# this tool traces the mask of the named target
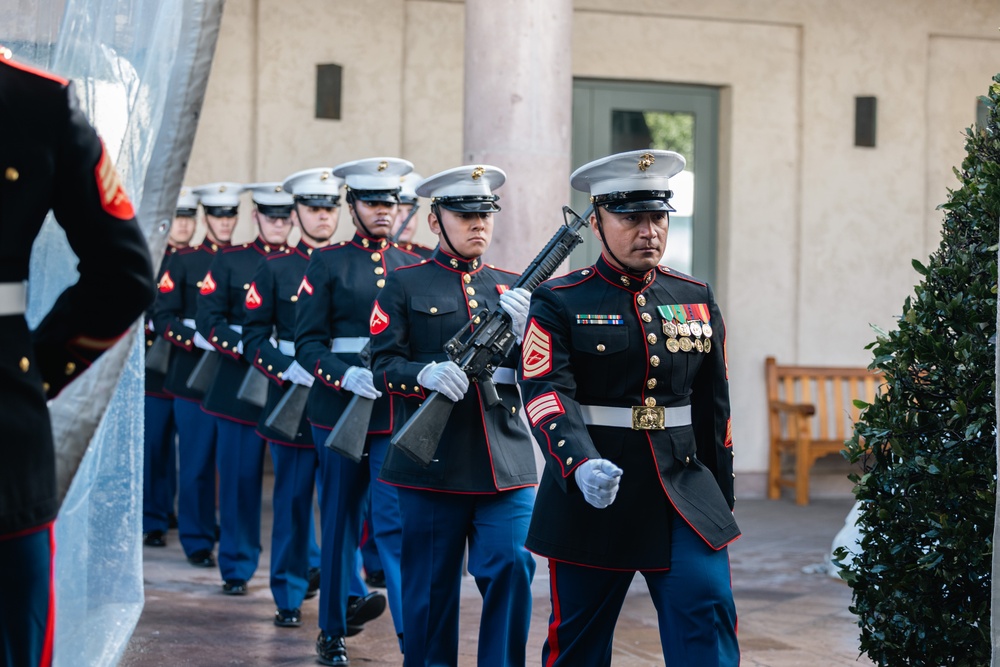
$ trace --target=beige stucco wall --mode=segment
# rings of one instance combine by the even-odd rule
[[[964,155],[961,131],[974,120],[975,97],[984,93],[1000,64],[1000,6],[993,0],[922,0],[917,10],[913,1],[735,0],[576,0],[573,23],[572,75],[581,77],[706,84],[722,89],[717,292],[727,318],[740,495],[762,494],[767,439],[762,360],[769,354],[786,363],[866,365],[871,322],[888,328],[917,278],[909,259],[926,256],[936,245],[940,215],[934,209],[955,182],[951,169]],[[227,3],[216,61],[186,182],[278,179],[294,170],[383,153],[408,157],[425,176],[460,163],[462,152],[464,4],[445,0],[251,0]],[[344,65],[344,118],[340,122],[313,119],[315,64],[330,62]],[[878,97],[878,147],[853,147],[854,98],[860,94]],[[567,191],[552,193],[554,207],[569,200]],[[345,213],[337,239],[351,234]],[[538,250],[525,247],[526,260]]]

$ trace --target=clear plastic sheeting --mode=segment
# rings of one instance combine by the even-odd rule
[[[142,347],[134,342],[119,383],[91,445],[82,461],[60,511],[56,526],[56,588],[57,610],[54,661],[55,666],[115,665],[121,657],[143,608],[142,546],[140,541],[142,513],[143,411],[134,407],[143,405]],[[141,344],[142,336],[133,339]]]
[[[191,69],[200,66],[206,79],[215,37],[206,40],[203,15],[218,24],[222,0],[36,0],[32,2],[0,1],[0,21],[6,32],[0,39],[21,62],[44,68],[74,81],[80,105],[100,133],[137,211],[153,257],[161,257],[166,238],[160,221],[171,214],[182,174],[163,167],[170,162],[185,165],[193,136],[194,109],[199,106],[205,89],[192,84]],[[132,332],[50,403],[60,476],[69,486],[56,523],[56,628],[54,662],[56,666],[113,665],[119,661],[143,607],[141,530],[143,434],[143,339]],[[61,229],[49,216],[32,250],[27,319],[35,327],[62,290],[77,280],[76,260]],[[192,66],[192,50],[206,55]],[[152,190],[151,202],[144,201],[145,189]]]

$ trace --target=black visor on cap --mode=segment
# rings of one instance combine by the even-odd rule
[[[215,217],[236,217],[238,213],[238,207],[234,206],[218,206],[204,205],[205,214]]]
[[[638,191],[616,192],[593,196],[592,203],[596,206],[601,206],[613,213],[630,213],[655,211],[672,212],[676,210],[669,204],[669,200],[673,195],[673,191]]]
[[[496,195],[490,196],[441,197],[434,199],[434,203],[447,210],[462,213],[476,213],[497,212],[502,209],[495,203],[500,198]]]
[[[417,202],[418,198],[406,195],[399,195],[399,204],[411,205]]]
[[[359,190],[353,189],[349,191],[354,195],[355,199],[370,202],[384,202],[392,204],[399,203],[398,194],[398,190]]]
[[[270,205],[257,203],[257,208],[260,213],[271,218],[286,218],[290,217],[292,209],[292,204],[276,205]]]
[[[197,208],[177,208],[175,211],[175,217],[188,217],[195,218],[197,213]]]
[[[296,195],[295,200],[297,203],[312,207],[323,208],[336,208],[339,204],[339,195],[327,195],[313,194],[311,195]]]

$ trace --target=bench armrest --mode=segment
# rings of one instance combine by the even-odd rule
[[[795,404],[774,400],[769,401],[769,410],[780,413],[788,413],[797,414],[805,416],[811,416],[815,414],[816,410],[815,405],[809,404]]]

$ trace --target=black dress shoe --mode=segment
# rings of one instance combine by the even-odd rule
[[[385,572],[381,570],[377,570],[366,574],[365,583],[369,586],[377,588],[386,588]]]
[[[192,565],[198,567],[207,568],[214,567],[216,563],[211,550],[203,549],[194,552],[187,557],[188,562]]]
[[[300,609],[284,609],[278,608],[275,613],[274,624],[279,627],[298,627],[302,625]]]
[[[308,574],[308,586],[305,595],[305,599],[311,599],[317,595],[319,591],[321,580],[321,572],[320,568],[310,568]]]
[[[349,598],[346,613],[347,635],[352,636],[363,630],[363,625],[381,615],[386,607],[386,597],[381,593],[374,591],[362,597],[353,596]]]
[[[240,579],[231,579],[225,581],[222,587],[223,593],[229,595],[247,595],[247,581]]]
[[[143,542],[145,546],[156,547],[166,547],[167,545],[164,531],[154,530],[144,534]]]
[[[350,665],[346,649],[346,641],[344,637],[336,637],[321,631],[316,642],[317,659],[320,664],[340,666],[341,667]]]

